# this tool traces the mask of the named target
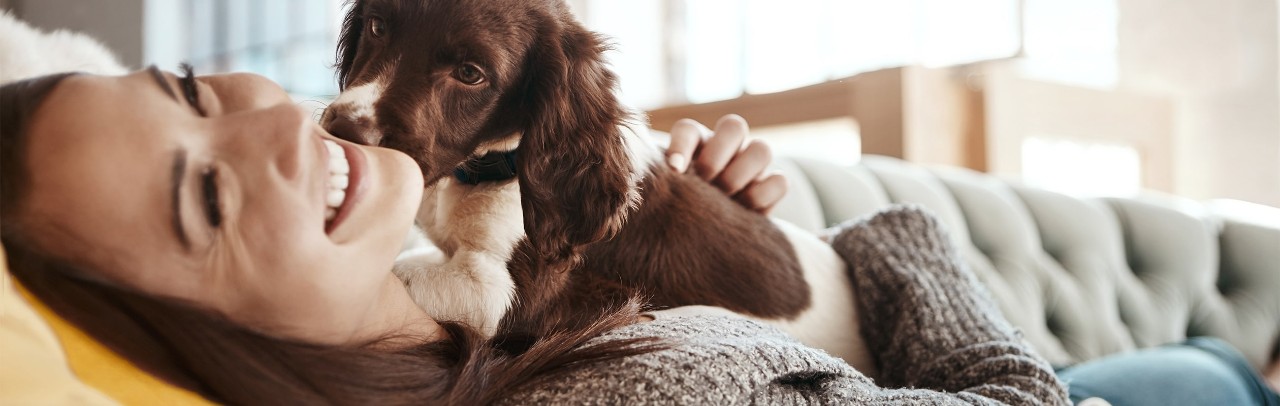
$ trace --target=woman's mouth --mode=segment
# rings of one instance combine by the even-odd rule
[[[328,152],[328,178],[326,182],[327,187],[325,193],[325,233],[331,233],[347,217],[360,190],[362,166],[364,162],[359,150],[345,147],[337,142],[325,138],[323,142]]]

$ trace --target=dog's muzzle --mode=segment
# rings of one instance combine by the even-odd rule
[[[364,145],[379,145],[382,136],[370,118],[363,117],[349,118],[348,114],[337,112],[332,108],[326,110],[321,119],[321,126],[331,134],[342,139]]]

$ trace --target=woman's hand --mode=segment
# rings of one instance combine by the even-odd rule
[[[762,140],[748,138],[749,127],[741,116],[731,114],[721,117],[715,125],[714,131],[691,119],[683,119],[676,122],[670,132],[671,140],[667,153],[668,164],[678,171],[685,172],[689,170],[706,180],[746,207],[767,215],[785,194],[787,187],[786,179],[779,173],[766,171],[773,158],[770,149]]]

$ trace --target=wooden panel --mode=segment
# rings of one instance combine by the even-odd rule
[[[745,95],[735,99],[710,103],[662,108],[649,112],[650,124],[654,129],[667,130],[680,118],[691,118],[709,125],[725,114],[735,113],[743,116],[752,126],[763,127],[851,117],[859,124],[862,153],[892,156],[919,163],[955,165],[981,170],[985,168],[982,116],[980,93],[970,89],[951,70],[916,67],[901,67],[863,73],[847,78],[773,94]]]
[[[669,130],[675,121],[684,118],[695,119],[709,126],[722,116],[731,113],[741,115],[754,126],[769,126],[848,116],[852,113],[852,95],[855,87],[852,80],[844,79],[771,94],[745,95],[735,99],[708,103],[677,106],[656,109],[648,112],[651,127],[663,131]]]
[[[854,105],[850,113],[859,125],[863,153],[890,156],[911,160],[910,150],[906,144],[907,130],[906,120],[903,69],[896,68],[859,74],[853,82],[857,85],[853,95]]]
[[[966,81],[966,68],[944,69],[906,68],[904,76],[904,123],[906,136],[902,141],[909,157],[918,162],[955,165],[982,171],[986,169],[985,146],[985,130],[981,91],[970,86]]]
[[[994,71],[985,78],[985,102],[990,173],[1017,176],[1021,173],[1022,145],[1025,138],[1038,136],[1079,141],[1085,143],[1120,144],[1135,147],[1140,157],[1142,187],[1174,193],[1173,141],[1174,105],[1167,97],[1121,91],[1092,89],[1024,79],[1010,72]]]

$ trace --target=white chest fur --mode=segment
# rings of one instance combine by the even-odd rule
[[[419,224],[436,247],[422,246],[412,248],[402,253],[393,271],[407,286],[416,303],[437,319],[464,322],[489,335],[495,332],[499,321],[513,304],[515,287],[506,265],[516,245],[524,235],[518,184],[514,180],[467,185],[447,177],[426,190],[417,218]]]

